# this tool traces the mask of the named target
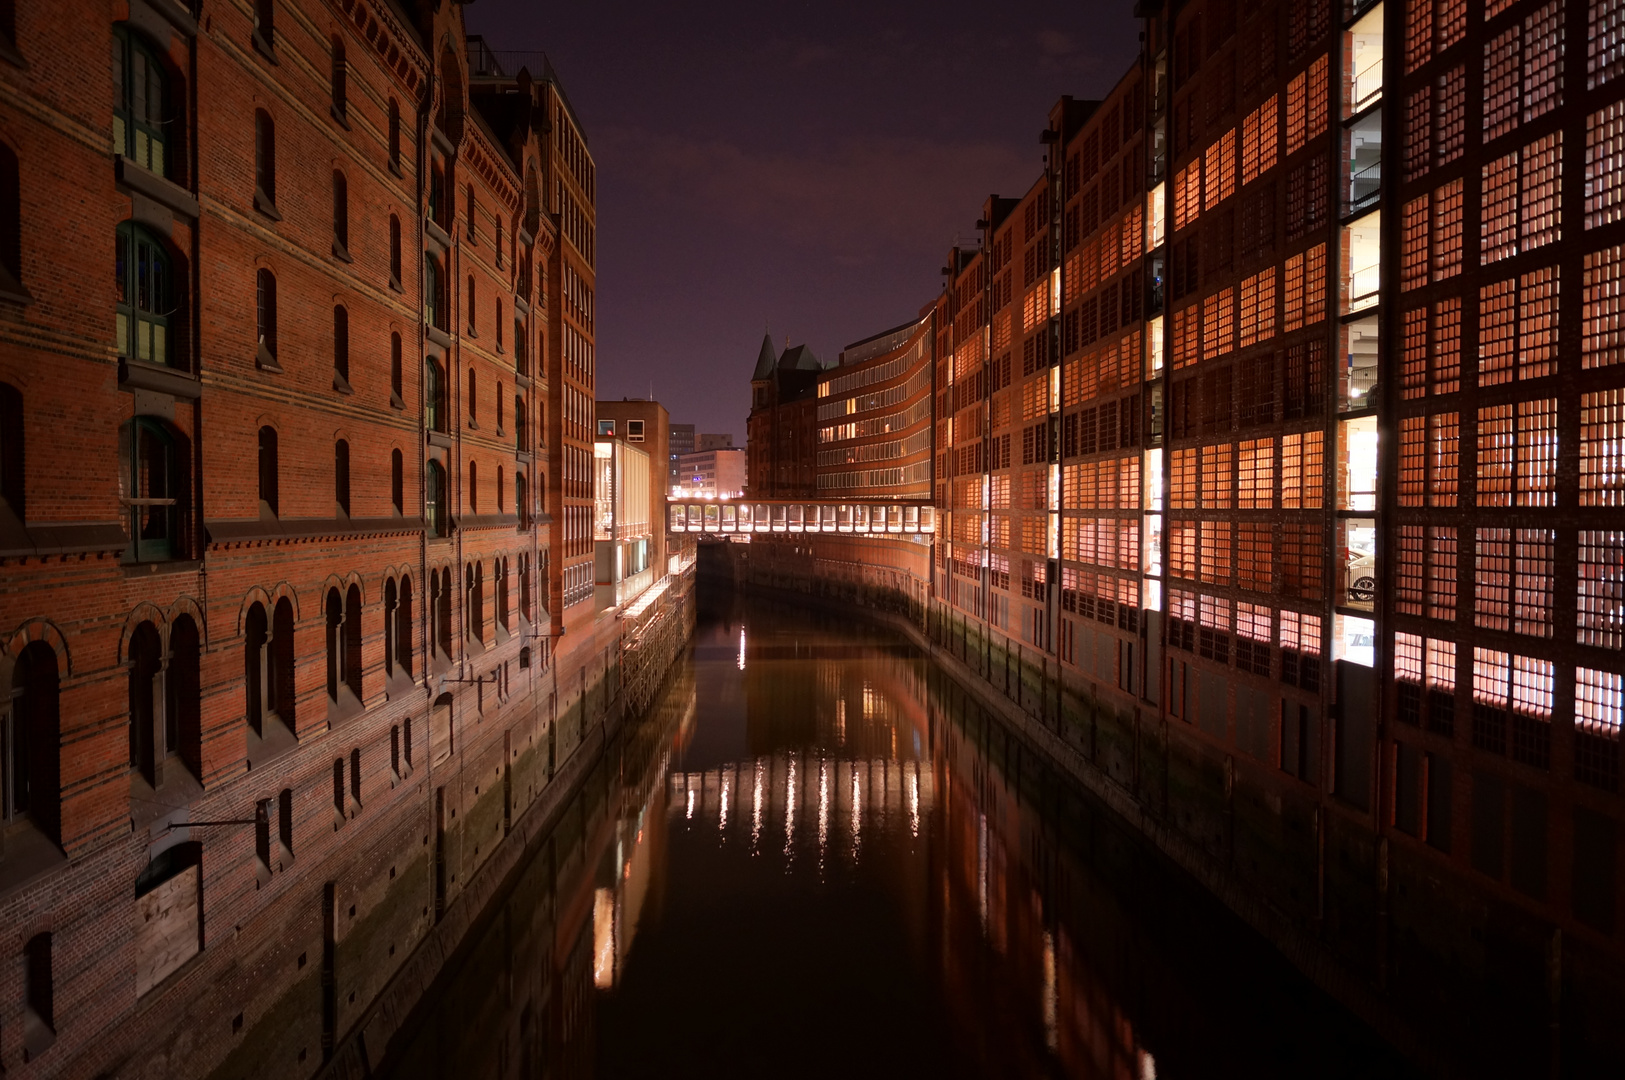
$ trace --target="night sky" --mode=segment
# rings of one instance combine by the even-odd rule
[[[1139,28],[1130,0],[985,5],[952,0],[920,6],[834,0],[807,4],[721,2],[643,6],[606,0],[547,5],[530,0],[484,0],[465,9],[469,31],[483,34],[493,50],[546,50],[584,127],[598,168],[597,365],[599,398],[656,396],[680,422],[744,438],[750,375],[765,328],[781,350],[787,337],[832,363],[844,345],[911,319],[941,288],[939,269],[954,242],[975,243],[974,223],[988,194],[1020,196],[1040,175],[1048,109],[1063,94],[1100,98],[1115,84],[1137,55]]]

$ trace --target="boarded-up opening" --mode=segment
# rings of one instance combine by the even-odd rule
[[[168,849],[154,858],[137,880],[135,903],[136,990],[138,997],[149,991],[201,950],[201,844],[184,843]]]

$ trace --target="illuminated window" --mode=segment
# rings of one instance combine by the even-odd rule
[[[1515,254],[1517,249],[1518,172],[1519,154],[1515,152],[1482,166],[1481,227],[1481,262],[1486,265]]]
[[[1486,43],[1484,47],[1484,72],[1483,95],[1484,134],[1486,140],[1494,139],[1516,128],[1519,119],[1520,91],[1521,34],[1518,26],[1513,26]]]
[[[1428,505],[1438,507],[1455,507],[1458,499],[1459,441],[1459,412],[1433,414],[1428,417],[1428,447],[1427,462],[1428,484]]]
[[[1418,507],[1423,505],[1425,490],[1426,445],[1425,440],[1425,416],[1401,417],[1399,443],[1398,502],[1401,507]]]
[[[1273,167],[1276,163],[1279,134],[1279,101],[1277,95],[1272,95],[1245,118],[1242,129],[1242,184],[1249,183]]]
[[[1394,583],[1396,608],[1400,613],[1420,616],[1423,610],[1424,574],[1423,567],[1424,527],[1419,525],[1406,525],[1399,528],[1397,564]],[[1410,658],[1414,664],[1414,675],[1402,674],[1402,657],[1395,655],[1396,676],[1402,678],[1410,677],[1419,682],[1421,671],[1421,643],[1417,639],[1414,657]]]
[[[1203,305],[1203,341],[1202,354],[1204,359],[1225,354],[1234,347],[1235,335],[1235,318],[1234,311],[1235,289],[1228,288],[1207,297]]]
[[[1300,254],[1287,258],[1285,270],[1285,310],[1284,331],[1289,332],[1314,323],[1325,317],[1325,245],[1321,244]]]
[[[1625,530],[1583,530],[1579,532],[1577,586],[1577,623],[1576,640],[1579,644],[1614,650],[1625,648],[1625,620],[1619,608],[1619,567],[1625,564]]]
[[[1581,667],[1575,671],[1575,779],[1609,791],[1618,790],[1620,734],[1625,712],[1625,678],[1618,674]]]
[[[1405,42],[1406,72],[1414,71],[1432,58],[1434,9],[1433,0],[1406,0],[1406,29]]]
[[[1505,753],[1506,735],[1506,716],[1510,671],[1508,653],[1475,647],[1473,651],[1473,742],[1476,747],[1497,753]]]
[[[1428,617],[1441,620],[1454,621],[1456,617],[1458,548],[1458,535],[1455,527],[1430,527],[1428,531],[1427,562],[1427,575]]]
[[[1282,653],[1282,681],[1310,691],[1318,690],[1319,672],[1318,659],[1322,651],[1322,624],[1319,616],[1283,610],[1280,614],[1279,636]]]
[[[1462,206],[1462,180],[1458,179],[1434,191],[1433,197],[1433,281],[1438,282],[1459,273],[1462,266],[1463,213]]]
[[[1204,520],[1200,524],[1200,540],[1202,569],[1201,580],[1208,584],[1230,585],[1232,576],[1232,522]]]
[[[1581,395],[1579,505],[1611,507],[1625,506],[1625,389],[1616,389]]]
[[[1398,632],[1394,636],[1393,658],[1395,678],[1419,683],[1423,680],[1424,660],[1424,645],[1422,637]]]
[[[1244,440],[1240,445],[1238,467],[1238,507],[1242,509],[1269,509],[1273,507],[1274,495],[1273,473],[1274,463],[1274,438]]]
[[[1625,357],[1625,334],[1622,330],[1622,268],[1625,264],[1625,248],[1615,246],[1586,254],[1583,282],[1582,366],[1587,369],[1613,365]]]
[[[1198,476],[1198,452],[1195,448],[1172,450],[1170,457],[1170,509],[1192,509],[1197,506]]]
[[[1327,122],[1327,102],[1329,71],[1329,59],[1324,55],[1317,58],[1306,71],[1302,72],[1289,82],[1287,94],[1287,145],[1286,152],[1289,156],[1323,133]]]
[[[1561,104],[1563,44],[1562,40],[1563,0],[1551,1],[1524,18],[1523,78],[1523,117],[1526,122],[1542,115]]]
[[[1438,77],[1437,136],[1435,141],[1438,164],[1444,165],[1461,157],[1465,147],[1466,105],[1465,67],[1459,65]]]
[[[1307,432],[1282,436],[1282,462],[1281,507],[1285,509],[1317,509],[1323,505],[1324,492],[1323,432]]]
[[[1404,177],[1407,182],[1423,176],[1431,166],[1432,148],[1431,136],[1433,120],[1432,103],[1433,99],[1431,86],[1422,86],[1411,93],[1406,99],[1405,110]]]
[[[1457,297],[1436,302],[1433,308],[1433,334],[1430,355],[1430,377],[1432,381],[1432,392],[1438,394],[1452,393],[1459,390],[1461,358],[1461,300]]]
[[[1401,210],[1401,288],[1407,290],[1427,283],[1429,253],[1429,196],[1421,195],[1405,203]]]
[[[1202,164],[1199,157],[1188,165],[1177,174],[1174,185],[1174,214],[1176,231],[1194,222],[1201,209],[1201,176]]]
[[[1560,239],[1560,206],[1562,133],[1558,130],[1523,148],[1522,187],[1520,206],[1520,242],[1522,250],[1528,251]]]
[[[1428,309],[1424,306],[1405,311],[1401,318],[1402,357],[1401,362],[1401,397],[1408,400],[1422,397],[1426,393],[1428,346]]]
[[[1516,633],[1541,637],[1552,637],[1553,571],[1554,531],[1547,529],[1517,529],[1514,540],[1513,629]]]
[[[1516,283],[1511,279],[1482,287],[1480,291],[1480,307],[1478,383],[1481,387],[1512,381],[1514,375],[1516,331]]]
[[[1595,88],[1625,72],[1625,0],[1593,0],[1589,3],[1588,52],[1588,88]]]
[[[1625,203],[1625,102],[1617,102],[1588,116],[1585,167],[1585,226],[1587,230],[1621,220],[1625,213],[1621,208]]]
[[[1202,506],[1206,509],[1228,509],[1232,507],[1233,477],[1233,446],[1228,444],[1203,447],[1201,453],[1200,479],[1202,494]]]
[[[1273,587],[1273,527],[1268,524],[1252,522],[1238,523],[1237,550],[1238,584],[1241,588],[1259,592],[1270,592]]]
[[[1516,760],[1540,768],[1549,768],[1553,689],[1553,663],[1548,660],[1514,655],[1511,659],[1511,701],[1513,713],[1512,755]]]
[[[1558,322],[1558,267],[1548,267],[1521,275],[1519,281],[1518,378],[1525,379],[1544,377],[1556,373]]]
[[[1272,266],[1244,280],[1241,287],[1240,344],[1243,348],[1268,339],[1274,335],[1276,308],[1275,300],[1276,284],[1276,268]]]
[[[1205,180],[1204,209],[1211,209],[1227,198],[1234,194],[1236,183],[1236,132],[1232,129],[1227,131],[1207,149],[1205,156]]]
[[[1463,38],[1466,29],[1467,7],[1467,0],[1439,0],[1437,24],[1437,50],[1442,54]]]

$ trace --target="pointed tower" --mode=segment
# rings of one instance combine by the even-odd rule
[[[770,334],[764,334],[757,361],[751,379],[751,406],[747,421],[747,485],[752,485],[771,476],[772,422],[776,399],[778,358]]]

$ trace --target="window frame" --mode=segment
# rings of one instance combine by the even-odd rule
[[[118,290],[115,301],[115,338],[121,359],[133,359],[170,367],[176,351],[169,333],[171,318],[179,299],[174,280],[174,262],[166,244],[153,230],[138,222],[124,220],[115,229],[115,277]],[[150,336],[143,333],[144,326],[151,331]],[[131,342],[132,334],[139,344]]]

